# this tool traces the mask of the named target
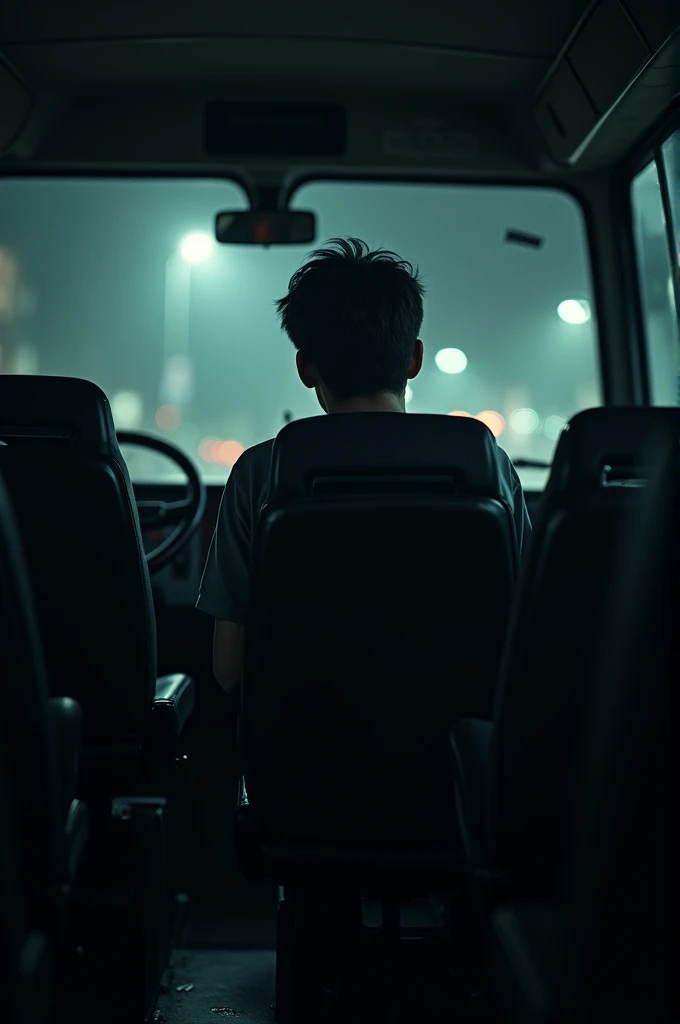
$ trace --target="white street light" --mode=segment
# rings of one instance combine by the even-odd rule
[[[576,299],[568,299],[563,301],[558,305],[557,310],[558,314],[562,320],[569,324],[578,325],[585,323],[590,320],[591,314],[590,305],[586,300]]]
[[[192,388],[191,377],[191,361],[189,356],[191,309],[191,291],[193,268],[195,264],[204,262],[210,258],[214,249],[213,237],[204,232],[193,232],[183,238],[178,247],[169,254],[165,268],[163,369],[159,397],[160,404],[184,406],[190,397]]]
[[[180,248],[181,255],[186,262],[192,264],[203,262],[211,257],[214,247],[214,243],[212,238],[208,234],[204,233],[196,232],[185,237],[182,242]]]
[[[449,374],[457,374],[463,371],[467,365],[467,358],[462,350],[455,348],[446,348],[437,352],[435,358],[435,362],[438,368],[443,372]]]

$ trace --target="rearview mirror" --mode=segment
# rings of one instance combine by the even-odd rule
[[[223,211],[217,214],[215,229],[217,242],[228,244],[263,245],[309,244],[316,240],[316,215],[310,211],[293,211],[287,210],[259,211]]]

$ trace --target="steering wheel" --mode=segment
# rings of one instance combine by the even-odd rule
[[[188,479],[186,499],[175,502],[146,500],[137,502],[141,530],[164,528],[170,525],[176,526],[173,532],[154,549],[145,555],[149,574],[157,573],[170,564],[193,536],[202,519],[206,504],[206,488],[193,461],[177,446],[151,435],[135,431],[116,431],[117,441],[122,445],[136,445],[148,448],[166,456],[183,470]]]

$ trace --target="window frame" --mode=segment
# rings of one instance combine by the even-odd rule
[[[669,250],[670,264],[672,269],[671,278],[677,312],[680,314],[680,274],[678,270],[678,255],[671,195],[668,178],[667,166],[663,151],[665,145],[676,132],[680,133],[680,127],[670,133],[658,146],[655,152],[655,159],[659,181],[666,228],[667,242]]]
[[[614,173],[614,186],[615,202],[622,216],[621,238],[625,268],[625,283],[628,303],[638,341],[636,348],[640,373],[641,405],[652,406],[649,351],[645,316],[644,299],[638,267],[638,251],[635,237],[632,186],[637,176],[651,164],[655,163],[659,180],[666,227],[666,237],[671,266],[675,267],[677,260],[668,180],[662,150],[664,145],[680,128],[680,114],[676,109],[664,115],[638,145],[634,146],[630,152],[619,164]],[[672,274],[676,304],[680,310],[680,276],[677,272]]]

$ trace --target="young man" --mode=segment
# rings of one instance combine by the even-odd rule
[[[277,302],[281,325],[297,350],[296,361],[298,374],[305,387],[314,388],[321,408],[329,414],[359,412],[405,412],[405,384],[421,370],[424,346],[418,336],[423,318],[423,287],[411,265],[389,251],[370,251],[364,242],[351,238],[331,240],[327,248],[316,250],[290,280],[288,295]],[[215,618],[213,665],[216,678],[227,694],[241,686],[244,625],[246,621],[250,548],[259,511],[267,500],[273,439],[250,448],[239,459],[227,480],[196,606]],[[530,530],[521,484],[507,455],[498,448],[499,467],[506,497],[513,511],[520,549]]]

